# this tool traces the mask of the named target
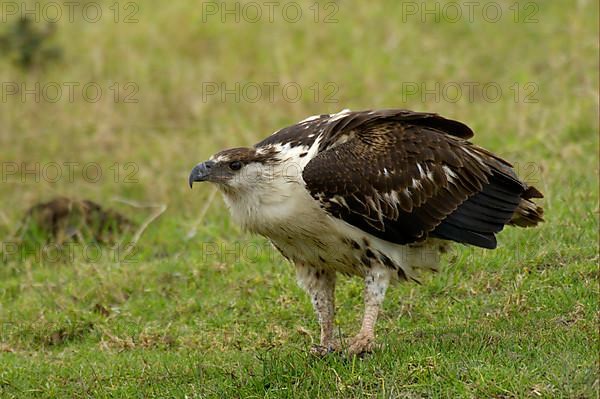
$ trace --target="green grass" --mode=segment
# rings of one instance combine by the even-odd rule
[[[114,23],[104,2],[105,17],[99,23],[60,20],[52,45],[62,48],[62,60],[23,72],[8,58],[0,58],[0,80],[5,83],[96,82],[105,90],[102,100],[48,103],[9,97],[0,107],[2,164],[79,162],[73,181],[64,177],[53,183],[4,173],[0,186],[0,239],[4,240],[0,274],[0,397],[341,397],[593,398],[598,396],[598,44],[597,2],[537,2],[536,23],[515,23],[509,11],[513,1],[499,1],[506,16],[496,23],[485,22],[476,8],[475,21],[420,20],[420,15],[403,19],[402,2],[388,1],[384,8],[360,1],[340,1],[336,24],[315,23],[306,3],[304,19],[292,24],[275,15],[275,21],[222,23],[217,15],[202,23],[202,5],[194,1],[140,2],[137,24]],[[191,167],[223,147],[252,144],[276,129],[316,113],[393,106],[437,112],[466,122],[476,130],[475,142],[515,162],[520,175],[545,193],[546,224],[531,230],[508,229],[499,236],[499,249],[491,251],[457,247],[445,258],[442,272],[424,277],[422,285],[402,284],[389,290],[377,330],[383,347],[364,360],[333,356],[318,360],[306,352],[318,335],[318,326],[308,299],[294,281],[293,269],[261,239],[245,234],[230,222],[220,198],[210,201],[211,189],[205,185],[190,191],[185,182]],[[167,209],[146,228],[131,256],[107,248],[92,259],[80,245],[57,263],[40,254],[6,254],[12,236],[28,206],[59,195],[87,198],[117,210],[141,224],[156,210],[116,201],[123,198],[144,205],[167,205]],[[217,95],[203,98],[202,83],[298,82],[305,96],[293,103],[277,93],[273,102],[224,101]],[[504,92],[495,103],[477,95],[454,102],[405,92],[409,84],[434,86],[435,82],[496,82]],[[339,285],[337,325],[346,339],[358,329],[362,306],[361,281],[343,278]],[[113,83],[136,82],[138,103],[115,102],[108,88]],[[93,162],[101,166],[104,175],[96,183],[81,177],[81,166]],[[335,85],[337,103],[326,102],[323,90],[315,99],[310,87],[316,83],[322,90],[329,81]],[[537,102],[524,102],[532,81]],[[521,88],[516,102],[511,85]],[[330,11],[321,5],[321,19]]]

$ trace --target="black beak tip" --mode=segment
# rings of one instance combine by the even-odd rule
[[[190,189],[194,183],[194,172],[192,169],[192,173],[191,171],[189,178],[188,176],[188,184],[190,185]]]
[[[193,187],[195,171],[195,170],[196,169],[192,170],[188,178],[188,182],[190,189]]]
[[[188,179],[188,183],[191,190],[193,186],[193,184],[196,180],[196,169],[194,168],[190,174]]]

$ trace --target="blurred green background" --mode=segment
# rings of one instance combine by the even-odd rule
[[[0,397],[108,397],[112,395],[194,397],[592,397],[598,393],[597,281],[598,141],[598,3],[594,1],[381,1],[215,2],[148,1],[0,2],[0,149],[2,165],[0,228],[3,251],[0,271]],[[546,224],[535,230],[508,230],[500,235],[500,247],[495,253],[457,248],[443,273],[427,277],[423,286],[404,285],[391,290],[379,330],[386,347],[366,360],[312,359],[304,349],[319,335],[308,300],[295,285],[292,268],[268,249],[251,259],[239,250],[250,244],[267,249],[263,238],[249,236],[230,224],[225,207],[208,186],[188,190],[187,177],[191,167],[224,147],[250,145],[276,130],[314,114],[384,107],[397,107],[438,113],[467,123],[476,133],[474,141],[513,162],[521,177],[545,193]],[[37,255],[6,250],[29,207],[57,196],[91,200],[125,215],[139,225],[146,223],[131,259],[76,255],[67,262],[51,262]],[[347,280],[340,289],[338,322],[346,335],[357,327],[361,301],[360,282]]]

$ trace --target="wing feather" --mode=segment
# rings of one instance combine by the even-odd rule
[[[409,244],[432,236],[492,248],[496,246],[495,235],[508,222],[519,203],[521,194],[527,187],[517,179],[508,163],[467,141],[474,133],[460,122],[452,121],[433,114],[416,113],[404,110],[384,110],[380,111],[349,112],[329,123],[317,119],[320,134],[319,153],[304,167],[303,178],[310,193],[330,214],[382,239],[401,244]]]

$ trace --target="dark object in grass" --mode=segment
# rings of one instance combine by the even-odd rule
[[[0,49],[1,53],[11,58],[13,62],[23,70],[28,70],[34,67],[40,67],[49,62],[59,60],[62,55],[61,49],[55,45],[50,44],[56,30],[56,25],[53,23],[47,23],[44,27],[40,28],[36,27],[31,19],[26,17],[22,17],[8,28],[6,32],[0,36]]]
[[[37,204],[28,209],[19,230],[18,235],[21,241],[38,241],[60,244],[70,241],[108,243],[115,243],[119,236],[129,231],[135,226],[133,222],[116,211],[102,208],[99,204],[89,200],[77,200],[64,197],[58,197],[47,202]]]

